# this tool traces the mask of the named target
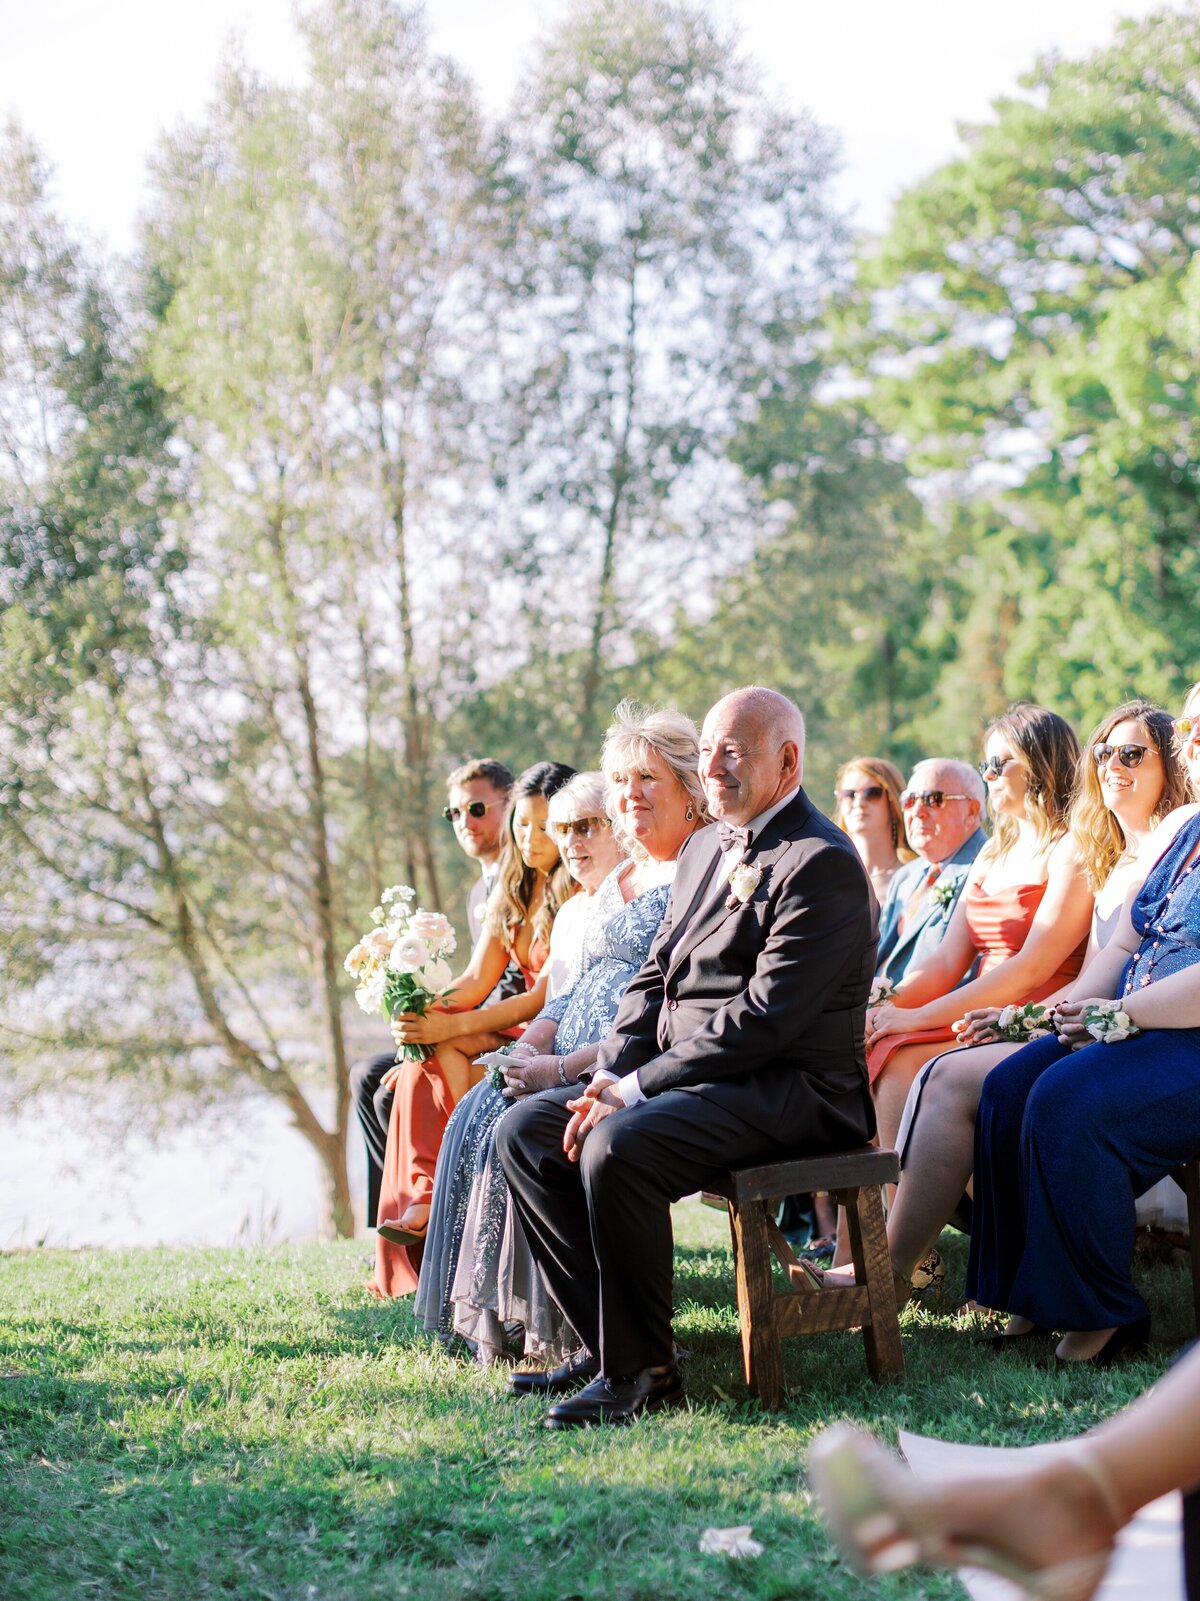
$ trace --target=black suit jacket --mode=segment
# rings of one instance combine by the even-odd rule
[[[627,989],[596,1066],[619,1076],[635,1070],[647,1098],[671,1089],[688,1090],[727,1107],[752,1126],[801,1150],[837,1149],[863,1142],[875,1132],[867,1081],[864,1044],[865,1014],[875,963],[879,913],[867,876],[848,837],[814,807],[802,789],[753,842],[746,863],[762,872],[750,899],[729,908],[730,895],[715,888],[723,860],[714,826],[695,833],[681,853],[668,907],[646,961]]]

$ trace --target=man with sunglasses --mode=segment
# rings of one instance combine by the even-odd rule
[[[456,840],[466,855],[479,864],[480,874],[468,894],[467,919],[472,945],[482,932],[485,907],[498,872],[503,822],[514,775],[505,764],[492,758],[468,762],[450,774],[447,781],[447,803],[441,815],[453,828]],[[393,1094],[380,1088],[382,1078],[397,1063],[394,1050],[357,1061],[350,1070],[351,1091],[367,1149],[367,1224],[375,1225]],[[511,964],[485,1004],[524,990],[524,979]]]
[[[901,797],[908,843],[917,855],[897,871],[881,909],[878,977],[897,985],[911,966],[916,969],[943,938],[972,862],[986,841],[980,823],[986,796],[977,770],[966,763],[939,757],[918,762]]]

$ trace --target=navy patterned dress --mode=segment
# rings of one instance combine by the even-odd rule
[[[416,1314],[428,1329],[447,1335],[453,1330],[469,1340],[486,1359],[505,1350],[513,1325],[524,1326],[526,1351],[552,1361],[560,1358],[575,1343],[546,1292],[508,1203],[507,1184],[499,1161],[494,1159],[494,1135],[501,1118],[515,1105],[484,1079],[461,1100],[449,1123],[437,1164],[429,1227],[415,1304]],[[624,862],[601,884],[584,934],[576,980],[538,1014],[557,1023],[553,1053],[564,1055],[601,1041],[609,1032],[626,987],[645,960],[667,904],[670,886],[660,885],[625,903],[619,880],[631,867]]]

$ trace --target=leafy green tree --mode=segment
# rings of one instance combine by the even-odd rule
[[[874,364],[871,411],[908,441],[910,463],[953,551],[971,548],[970,567],[947,568],[944,595],[963,636],[960,658],[946,666],[939,697],[963,701],[983,657],[998,665],[984,677],[988,709],[1015,694],[1032,694],[1086,721],[1133,689],[1170,700],[1195,672],[1194,618],[1200,585],[1200,412],[1192,379],[1198,352],[1195,175],[1200,166],[1200,15],[1190,8],[1120,25],[1113,45],[1080,62],[1048,57],[1022,82],[1027,94],[998,101],[994,121],[964,130],[968,151],[901,198],[890,230],[864,269],[859,353]]]
[[[576,0],[540,47],[514,108],[513,160],[527,187],[527,217],[516,243],[530,297],[509,373],[523,403],[522,432],[506,461],[508,501],[526,534],[527,558],[519,568],[530,656],[554,661],[556,725],[580,761],[593,761],[611,701],[611,673],[630,663],[633,635],[670,616],[678,599],[702,606],[712,581],[736,565],[766,524],[761,502],[727,453],[748,408],[747,387],[769,360],[788,361],[810,337],[813,314],[844,259],[846,239],[825,195],[834,155],[832,140],[809,119],[772,104],[735,41],[698,7],[659,0]]]

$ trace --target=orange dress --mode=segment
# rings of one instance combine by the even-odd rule
[[[1021,950],[1048,885],[1043,882],[1008,887],[989,895],[977,882],[967,886],[963,900],[966,921],[973,945],[981,958],[976,976],[983,976]],[[868,1073],[872,1084],[896,1050],[913,1043],[935,1043],[956,1038],[950,1025],[940,1028],[889,1035],[872,1047],[867,1056]],[[1012,1004],[1024,1004],[1044,999],[1076,976],[1081,969],[1087,944],[1086,937],[1051,976]]]
[[[423,1061],[409,1061],[393,1095],[377,1214],[380,1220],[398,1219],[410,1205],[431,1201],[437,1156],[454,1104],[436,1053]],[[376,1235],[376,1270],[366,1289],[381,1298],[397,1297],[416,1291],[424,1245],[400,1245]],[[548,955],[548,946],[535,940],[529,952],[529,967],[519,963],[528,990],[532,988]],[[518,1036],[521,1028],[506,1031]]]

